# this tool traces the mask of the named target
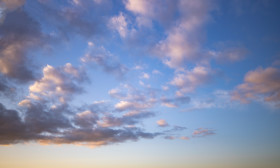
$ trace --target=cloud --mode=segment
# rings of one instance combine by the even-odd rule
[[[31,80],[35,78],[35,76],[32,70],[33,66],[29,55],[31,50],[35,50],[38,46],[42,46],[42,42],[43,36],[41,32],[39,24],[30,17],[25,11],[21,10],[16,10],[11,12],[6,12],[4,20],[0,27],[0,34],[1,38],[0,45],[0,72],[9,78],[16,79],[21,82],[26,82]]]
[[[115,56],[105,49],[103,46],[99,47],[94,44],[95,43],[89,42],[88,47],[89,47],[89,51],[85,54],[85,56],[81,58],[81,61],[85,63],[99,66],[102,70],[108,73],[110,73],[114,75],[119,78],[122,78],[128,72],[128,68],[117,60]]]
[[[193,61],[200,60],[203,56],[203,54],[200,43],[201,43],[201,31],[202,27],[209,17],[207,13],[211,10],[212,6],[209,1],[206,2],[201,0],[195,1],[187,0],[181,0],[178,4],[178,8],[180,12],[180,17],[174,27],[171,28],[167,33],[167,37],[159,42],[154,48],[155,52],[162,60],[165,64],[172,68],[178,69],[182,67],[186,61]]]
[[[68,40],[77,35],[79,35],[85,38],[93,37],[93,36],[102,32],[106,26],[104,26],[108,19],[100,19],[99,15],[102,14],[106,15],[106,11],[107,6],[103,6],[104,4],[96,5],[94,1],[86,0],[83,1],[78,1],[78,5],[71,1],[67,1],[63,4],[57,3],[52,2],[54,1],[36,1],[32,2],[32,5],[41,11],[37,17],[43,25],[47,25],[50,30],[51,31],[46,33],[51,33],[53,37],[58,41],[64,40]],[[89,16],[88,12],[92,13]]]
[[[65,103],[66,101],[71,100],[73,94],[77,93],[81,93],[83,90],[80,84],[82,82],[86,81],[87,79],[85,72],[72,66],[69,62],[63,66],[57,68],[51,67],[53,66],[48,65],[43,68],[43,77],[34,82],[34,84],[30,85],[29,88],[29,93],[28,99],[33,100],[46,100],[44,99],[54,100],[58,99],[61,103]],[[22,105],[26,103],[20,102],[19,104]]]
[[[85,111],[78,113],[75,115],[74,120],[75,125],[79,126],[83,128],[90,128],[94,126],[95,123],[96,125],[98,118],[99,120],[99,116],[96,113],[89,110],[85,110]]]
[[[124,0],[125,8],[129,11],[136,15],[136,20],[138,27],[144,27],[151,28],[153,25],[153,21],[157,21],[162,24],[166,26],[170,24],[170,22],[174,19],[175,7],[178,3],[177,0],[168,0],[164,1],[158,0]],[[165,7],[169,6],[168,7],[168,8]]]
[[[193,70],[188,70],[180,71],[176,73],[174,78],[170,83],[180,89],[177,91],[177,95],[181,97],[184,93],[188,93],[193,91],[199,86],[207,83],[210,82],[213,74],[213,71],[209,68],[202,66],[197,66],[192,69]]]
[[[17,142],[19,136],[24,136],[25,132],[25,126],[18,114],[17,111],[13,110],[9,110],[5,108],[3,104],[0,103],[0,133],[1,131],[0,138],[0,144],[8,144],[11,142]]]
[[[177,138],[173,136],[172,136],[165,136],[164,138],[168,140],[173,140]]]
[[[223,63],[230,62],[236,62],[241,60],[245,58],[245,57],[248,52],[248,50],[244,47],[239,45],[235,46],[225,46],[225,44],[223,44],[219,50],[215,50],[209,51],[209,55],[211,56],[219,62]]]
[[[150,112],[142,112],[136,111],[133,111],[126,113],[121,116],[122,117],[107,116],[105,115],[102,119],[102,121],[98,121],[100,122],[98,124],[103,127],[117,127],[125,125],[133,125],[137,124],[140,120],[141,119],[142,119],[154,116],[154,113]]]
[[[157,121],[157,125],[161,127],[166,127],[170,125],[164,120],[162,119]]]
[[[251,100],[256,100],[260,99],[266,102],[270,102],[275,103],[278,107],[280,104],[280,70],[277,68],[271,67],[269,67],[265,69],[261,68],[258,68],[247,73],[244,78],[244,83],[238,85],[232,93],[232,99],[234,100],[238,100],[244,103],[248,103]]]
[[[145,79],[149,79],[150,77],[151,76],[147,73],[142,73],[142,76],[141,74],[140,78]]]
[[[14,10],[24,5],[25,4],[25,0],[1,0],[0,5],[0,7],[8,10]]]
[[[186,136],[182,136],[181,138],[180,136],[180,139],[185,140],[190,140],[190,138]]]
[[[212,135],[216,134],[214,130],[209,129],[205,128],[199,128],[197,129],[192,133],[193,137],[202,137],[210,135]]]
[[[116,104],[115,105],[115,109],[118,111],[134,110],[141,111],[152,108],[155,104],[157,101],[155,98],[154,92],[149,90],[139,90],[129,85],[123,85],[119,88],[115,88],[110,90],[109,92],[110,96],[119,100],[120,101]]]
[[[46,104],[40,102],[38,103],[31,103],[26,109],[19,112],[14,110],[7,110],[0,102],[0,144],[12,144],[33,141],[43,144],[74,144],[85,145],[94,147],[95,146],[105,145],[124,142],[130,140],[135,141],[141,138],[153,138],[161,134],[159,133],[151,133],[145,132],[141,129],[136,127],[120,127],[116,129],[112,127],[117,125],[99,125],[99,123],[104,123],[104,118],[98,118],[99,113],[88,110],[76,113],[73,110],[73,108],[66,104],[50,107]],[[127,113],[120,119],[122,123],[117,126],[125,124],[136,124],[140,119],[151,116],[154,114],[146,112],[148,113]]]
[[[181,97],[176,97],[171,99],[169,98],[163,98],[161,99],[162,103],[162,105],[163,105],[167,107],[173,108],[174,107],[179,107],[177,106],[188,104],[190,101],[190,97],[184,96],[179,96]]]
[[[150,108],[153,105],[150,103],[147,104],[143,102],[137,102],[125,101],[121,101],[115,105],[116,110],[120,111],[133,110],[142,110]]]
[[[109,26],[111,29],[115,29],[119,34],[122,38],[126,38],[129,33],[130,30],[128,28],[128,24],[124,15],[122,14],[124,13],[121,13],[117,16],[112,17],[109,21]]]

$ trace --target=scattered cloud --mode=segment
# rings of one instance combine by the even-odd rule
[[[177,0],[169,0],[165,1],[157,0],[123,0],[126,9],[136,15],[136,20],[138,27],[152,28],[153,26],[153,21],[156,21],[166,26],[167,25],[174,20],[174,12],[176,8],[177,2],[178,4]],[[165,7],[169,6],[168,7],[168,8]]]
[[[28,55],[30,51],[35,49],[43,44],[42,41],[43,36],[41,32],[39,24],[30,17],[25,11],[21,10],[17,10],[10,12],[6,13],[3,23],[1,23],[0,30],[1,41],[0,42],[0,72],[6,76],[10,78],[19,80],[21,82],[26,82],[35,79],[35,75],[32,69],[33,67],[31,59],[29,55]],[[11,1],[11,4],[13,4],[17,1]]]
[[[214,130],[209,129],[205,128],[199,128],[197,129],[192,133],[193,137],[202,137],[210,135],[212,135],[216,134]]]
[[[177,138],[173,136],[172,136],[165,136],[164,138],[168,140],[173,140]]]
[[[219,62],[236,62],[241,60],[245,58],[245,57],[248,52],[248,51],[245,47],[239,46],[235,46],[237,47],[233,47],[223,48],[217,51],[209,51],[209,55],[211,56]]]
[[[164,120],[162,119],[157,121],[158,126],[162,127],[166,127],[170,125]]]
[[[141,138],[154,138],[162,133],[148,133],[137,127],[122,127],[123,125],[130,124],[137,124],[141,119],[152,116],[154,114],[149,112],[144,113],[140,112],[130,112],[125,114],[119,118],[115,118],[111,116],[100,117],[103,113],[87,110],[80,112],[73,111],[74,108],[66,104],[50,107],[46,104],[41,102],[33,103],[31,102],[28,107],[21,111],[10,110],[6,109],[0,102],[0,122],[1,120],[0,129],[1,133],[0,138],[0,144],[12,144],[24,142],[33,141],[43,144],[74,144],[85,145],[93,147],[98,146],[124,142],[130,140],[135,141]],[[20,114],[23,114],[24,118],[22,118]],[[117,126],[119,128],[112,128]]]
[[[178,8],[180,12],[180,18],[176,24],[167,32],[167,37],[159,42],[155,47],[155,52],[162,60],[165,64],[172,68],[179,69],[183,66],[186,61],[191,61],[200,60],[203,56],[201,46],[201,34],[202,26],[208,19],[208,13],[211,9],[210,0],[209,2],[201,1],[202,0],[194,1],[185,1],[183,0],[178,2]]]
[[[197,87],[206,83],[210,82],[213,75],[213,70],[210,69],[210,68],[203,66],[197,66],[190,70],[186,70],[180,71],[176,73],[174,79],[170,83],[180,89],[175,93],[179,96],[181,96],[185,93],[188,93],[194,91],[196,88]]]
[[[26,0],[2,0],[0,3],[0,7],[7,10],[14,10],[24,5],[25,1]]]
[[[185,140],[190,140],[190,138],[186,136],[182,136],[181,138],[180,136],[180,139]]]
[[[129,112],[124,114],[120,117],[108,116],[105,115],[102,119],[102,121],[99,121],[98,124],[103,127],[111,127],[128,126],[134,125],[138,123],[139,123],[140,119],[148,118],[154,116],[154,113],[150,112],[143,112],[135,111],[131,111]]]
[[[85,55],[85,56],[81,58],[82,63],[91,64],[95,66],[97,65],[98,66],[104,71],[112,74],[119,78],[122,78],[128,72],[128,68],[124,65],[119,62],[115,56],[108,51],[102,46],[99,47],[94,44],[95,43],[89,42],[88,44],[89,50]]]
[[[63,66],[57,68],[51,67],[53,66],[48,65],[43,68],[43,77],[34,82],[34,84],[30,85],[29,88],[29,95],[26,99],[35,100],[46,100],[44,99],[54,100],[58,99],[61,103],[66,103],[66,101],[71,100],[73,94],[77,93],[81,93],[83,90],[80,84],[82,82],[86,81],[87,79],[85,72],[72,66],[69,62]],[[20,105],[25,105],[27,101],[23,99],[23,101],[18,104]]]
[[[117,16],[115,16],[111,18],[109,22],[109,26],[111,29],[115,29],[119,34],[122,38],[126,38],[129,33],[128,24],[125,17],[123,13],[121,13]]]
[[[121,111],[134,110],[141,111],[152,108],[155,104],[157,101],[153,92],[154,91],[140,90],[135,88],[129,85],[123,85],[119,88],[115,88],[110,90],[109,93],[110,96],[119,100],[119,101],[116,105],[115,103],[115,108],[117,111]]]
[[[174,108],[172,107],[177,107],[181,105],[185,105],[189,103],[190,101],[190,97],[184,96],[179,96],[181,97],[170,98],[172,99],[168,98],[163,98],[161,99],[162,105],[166,106],[167,107]]]
[[[260,99],[266,102],[270,102],[275,103],[278,107],[280,104],[280,70],[277,68],[271,67],[269,67],[265,69],[261,68],[258,68],[247,73],[244,78],[244,83],[240,84],[236,88],[232,93],[232,99],[234,100],[238,100],[244,103],[248,103],[251,100],[256,100]]]
[[[145,79],[149,79],[150,77],[151,76],[147,73],[142,73],[142,76],[141,74],[140,78]]]

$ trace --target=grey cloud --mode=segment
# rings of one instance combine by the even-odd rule
[[[189,98],[191,97],[185,96],[180,96],[182,97],[168,98],[162,98],[161,100],[163,105],[169,107],[177,107],[181,105],[185,105],[189,103],[191,99]]]
[[[26,138],[25,135],[25,126],[24,124],[19,116],[18,112],[14,110],[10,110],[6,109],[0,102],[0,144],[7,144],[14,143],[20,140],[19,137]]]
[[[0,3],[0,7],[5,9],[8,10],[14,10],[24,5],[25,1],[26,0],[1,0]]]
[[[104,116],[99,124],[103,127],[111,127],[127,125],[133,125],[139,123],[140,119],[142,119],[154,116],[154,113],[150,112],[129,112],[120,117],[108,116]]]
[[[114,143],[120,143],[129,140],[136,141],[140,138],[146,138],[150,139],[155,137],[156,136],[160,134],[158,133],[148,133],[144,132],[139,129],[132,128],[128,129],[129,128],[123,129],[122,129],[100,128],[96,128],[98,129],[77,129],[66,132],[64,137],[58,137],[53,139],[51,143],[82,143],[85,145],[93,146],[93,147],[102,145],[106,145]],[[49,143],[48,140],[47,143]]]
[[[63,2],[63,7],[61,3],[50,0],[52,1],[42,1],[36,2],[38,1],[31,2],[33,7],[41,10],[37,14],[37,16],[41,21],[43,20],[42,24],[46,24],[49,27],[54,30],[57,39],[63,39],[67,40],[71,39],[73,35],[80,35],[86,38],[92,37],[103,32],[106,24],[107,16],[110,12],[109,8],[112,8],[112,4],[108,1],[107,3],[103,3],[98,5],[91,1],[87,0],[83,1],[79,1],[79,4],[76,4],[70,1]],[[99,17],[101,13],[103,17]]]
[[[32,48],[34,49],[42,44],[41,38],[43,37],[40,31],[40,27],[38,23],[31,18],[27,13],[22,10],[16,10],[11,12],[7,12],[5,18],[3,22],[0,26],[0,37],[1,35],[0,44],[0,72],[8,77],[19,80],[25,82],[34,79],[34,74],[32,71],[32,66],[29,55]]]
[[[99,126],[97,121],[103,122],[99,116],[103,114],[90,111],[86,111],[77,113],[73,108],[66,104],[64,104],[57,106],[50,106],[46,103],[38,102],[40,103],[32,103],[27,107],[24,108],[19,111],[6,109],[0,102],[0,144],[12,144],[31,141],[49,144],[64,144],[62,143],[77,144],[91,146],[98,146],[124,142],[130,140],[135,141],[141,138],[154,138],[162,133],[152,133],[146,132],[139,128],[135,127],[128,128],[121,126],[125,124],[133,124],[137,123],[142,119],[148,117],[153,116],[153,113],[145,112],[147,113],[141,113],[125,114],[122,118],[117,118],[121,123],[117,129],[114,125],[106,127]]]

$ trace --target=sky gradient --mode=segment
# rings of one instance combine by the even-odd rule
[[[136,168],[140,167],[165,168],[276,168],[280,166],[280,1],[274,0],[147,0],[0,0],[0,168],[46,168],[53,167],[114,168]]]

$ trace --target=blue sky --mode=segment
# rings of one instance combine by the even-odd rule
[[[83,0],[0,0],[0,7],[0,162],[0,167],[105,167],[153,167],[157,168],[174,167],[182,168],[189,167],[227,167],[231,168],[250,167],[280,167],[280,116],[279,112],[280,104],[280,31],[279,11],[280,3],[276,0],[233,0],[229,1],[215,0]]]

